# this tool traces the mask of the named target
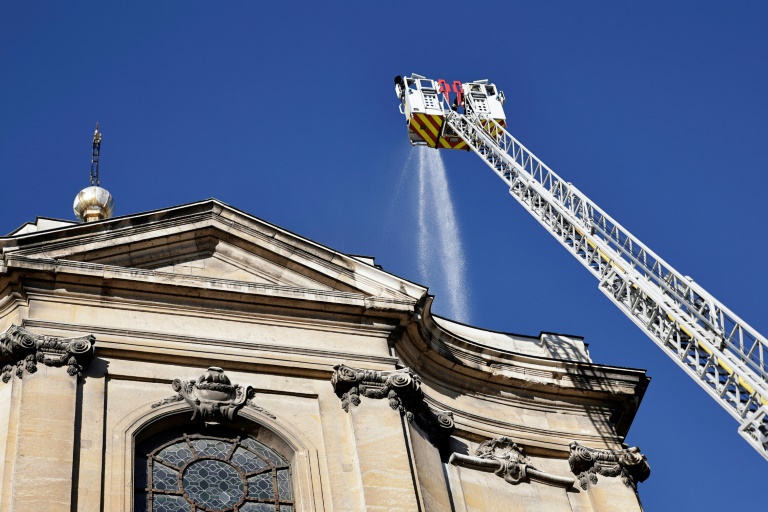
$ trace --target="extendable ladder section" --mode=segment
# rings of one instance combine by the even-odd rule
[[[469,146],[508,185],[510,194],[575,257],[598,279],[601,291],[740,423],[739,433],[768,461],[768,341],[697,284],[672,268],[571,184],[564,181],[491,118],[471,112],[464,114],[446,109],[446,122]]]

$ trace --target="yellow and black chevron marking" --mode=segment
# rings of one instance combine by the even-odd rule
[[[485,120],[481,120],[481,124],[486,131],[494,138],[498,137],[501,133],[499,126],[503,128],[505,125],[505,120],[501,119],[496,119],[496,124],[490,122]]]
[[[444,121],[443,117],[438,115],[431,115],[416,113],[412,116],[410,123],[409,129],[419,135],[430,147],[435,148],[439,137],[441,128]],[[439,139],[439,148],[448,149],[466,149],[467,147],[465,142],[457,136],[454,135]]]

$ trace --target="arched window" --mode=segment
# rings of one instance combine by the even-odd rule
[[[290,463],[274,450],[256,439],[241,432],[234,436],[232,431],[206,428],[204,433],[189,434],[177,431],[157,435],[137,447],[135,473],[135,511],[162,512],[294,512]]]

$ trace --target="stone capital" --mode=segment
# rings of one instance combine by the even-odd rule
[[[7,383],[15,373],[21,379],[25,371],[34,374],[37,370],[37,364],[53,367],[67,366],[67,373],[72,376],[81,377],[83,371],[94,358],[95,348],[95,337],[91,335],[75,338],[61,338],[37,334],[15,325],[11,325],[4,333],[0,334],[0,365],[2,365],[2,381]]]
[[[409,368],[387,371],[379,371],[354,368],[341,364],[335,366],[331,382],[344,410],[349,412],[349,407],[361,405],[360,396],[376,399],[388,399],[390,408],[399,412],[409,421],[415,421],[427,434],[432,442],[451,435],[455,426],[451,412],[435,410],[426,403],[419,376]]]
[[[620,476],[625,485],[636,490],[637,483],[645,481],[650,475],[650,468],[645,457],[637,446],[621,450],[592,449],[573,441],[569,445],[570,449],[569,464],[572,471],[578,478],[581,488],[586,490],[590,484],[595,485],[598,481],[597,475],[612,477]]]

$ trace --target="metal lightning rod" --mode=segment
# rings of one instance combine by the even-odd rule
[[[100,186],[99,177],[99,163],[100,147],[102,136],[98,128],[98,121],[94,133],[92,149],[92,160],[90,172],[90,182],[92,186]]]

